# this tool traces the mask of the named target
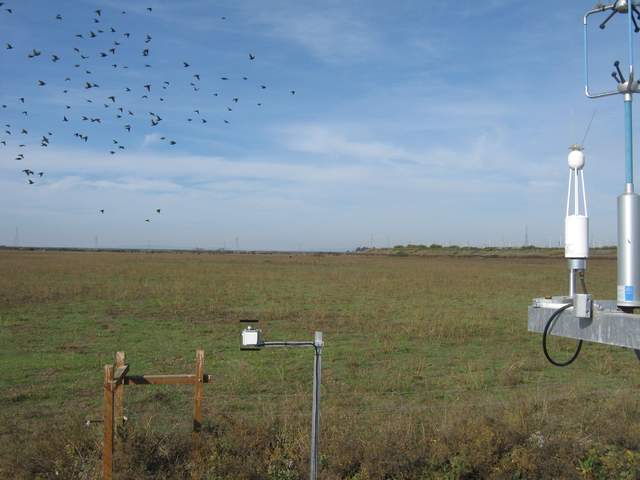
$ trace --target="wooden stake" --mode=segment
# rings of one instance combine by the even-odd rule
[[[113,456],[114,426],[114,398],[113,389],[114,369],[114,365],[104,365],[104,371],[103,394],[103,424],[104,434],[103,457],[103,480],[112,480]]]
[[[115,420],[117,425],[124,425],[124,382],[119,382],[115,387]],[[116,353],[115,360],[115,368],[124,368],[125,364],[125,353],[120,351]]]
[[[196,350],[196,363],[194,385],[194,404],[193,427],[193,432],[200,432],[202,425],[202,416],[201,407],[203,395],[203,383],[204,361],[204,350]]]

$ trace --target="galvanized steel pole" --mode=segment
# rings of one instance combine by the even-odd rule
[[[312,410],[311,444],[310,461],[310,480],[317,480],[318,460],[318,452],[320,421],[320,396],[321,374],[321,359],[323,344],[323,339],[322,332],[315,332],[314,347],[315,352],[314,359],[313,401]]]

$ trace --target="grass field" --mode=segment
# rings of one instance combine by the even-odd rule
[[[586,343],[578,362],[566,369],[553,368],[543,359],[540,336],[526,332],[526,308],[532,297],[565,291],[566,271],[564,260],[539,256],[499,258],[430,256],[167,254],[0,251],[0,478],[97,478],[102,425],[83,427],[84,419],[100,418],[102,369],[118,349],[125,351],[133,373],[190,373],[196,348],[206,350],[206,369],[215,379],[205,387],[205,449],[197,459],[188,454],[191,405],[190,388],[146,387],[127,390],[126,414],[129,418],[116,458],[116,478],[296,479],[305,477],[307,470],[312,350],[240,352],[240,318],[258,318],[268,339],[312,339],[314,330],[324,331],[321,448],[321,479],[516,478],[637,478],[640,474],[640,405],[637,400],[638,362],[631,351]],[[587,280],[591,291],[598,299],[615,297],[615,259],[591,260]],[[555,339],[552,347],[568,356],[573,344]]]

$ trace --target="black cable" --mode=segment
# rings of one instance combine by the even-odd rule
[[[572,306],[572,304],[566,304],[558,309],[551,315],[546,324],[543,333],[543,337],[542,341],[543,349],[544,354],[548,361],[554,365],[560,367],[564,367],[569,365],[574,362],[577,358],[581,350],[583,341],[579,339],[576,350],[572,357],[568,360],[564,362],[559,362],[553,359],[550,355],[547,348],[547,336],[551,326],[554,320],[565,310]]]

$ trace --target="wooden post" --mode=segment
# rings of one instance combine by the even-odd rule
[[[204,350],[196,350],[196,363],[194,385],[194,404],[193,427],[193,432],[200,432],[202,425],[202,416],[201,407],[203,395],[204,355]]]
[[[124,382],[119,382],[115,387],[115,407],[114,405],[115,413],[115,419],[116,425],[120,426],[124,424]],[[116,353],[115,360],[115,365],[116,369],[120,367],[120,368],[124,368],[125,364],[125,353],[120,351]]]
[[[104,370],[103,397],[104,407],[103,414],[104,442],[103,451],[103,480],[112,480],[113,454],[114,428],[114,398],[113,389],[114,369],[114,365],[105,365]]]

